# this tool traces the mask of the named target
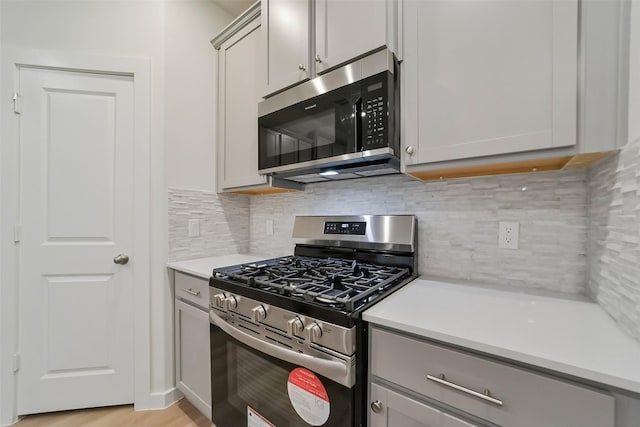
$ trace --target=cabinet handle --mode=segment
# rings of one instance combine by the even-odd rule
[[[195,296],[199,297],[201,294],[201,292],[199,291],[194,291],[194,290],[190,288],[188,289],[183,289],[183,291],[192,295]]]
[[[414,149],[413,146],[408,146],[405,148],[405,152],[410,155],[412,155],[414,153]]]
[[[490,389],[485,389],[484,394],[467,388],[448,381],[445,379],[445,375],[442,374],[438,377],[430,375],[426,376],[427,379],[435,382],[447,387],[469,394],[473,396],[484,400],[490,403],[494,404],[498,406],[503,406],[503,402],[500,400],[490,396]]]
[[[306,71],[306,68],[302,63],[298,65],[298,69],[301,71]]]
[[[382,410],[382,403],[378,400],[371,402],[371,408],[374,413],[380,413]]]
[[[315,61],[318,63],[322,63],[322,60],[318,54],[316,54],[315,57]]]

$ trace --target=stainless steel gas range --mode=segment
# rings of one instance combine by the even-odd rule
[[[213,420],[217,427],[279,427],[318,426],[347,427],[366,425],[368,324],[361,319],[362,312],[412,280],[417,274],[417,219],[410,215],[365,215],[330,217],[310,216],[296,217],[292,236],[298,240],[293,255],[259,262],[216,269],[210,279],[210,318]]]

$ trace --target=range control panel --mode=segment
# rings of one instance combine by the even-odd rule
[[[366,222],[325,222],[324,229],[324,234],[335,234],[358,235],[365,235],[366,231]]]

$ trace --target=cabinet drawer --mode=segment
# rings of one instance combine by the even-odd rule
[[[395,427],[399,426],[408,427],[427,427],[431,426],[450,427],[479,427],[424,403],[420,402],[376,384],[371,384],[371,401],[380,404],[379,408],[375,411],[371,410],[370,427]]]
[[[502,426],[509,427],[614,427],[614,398],[606,393],[537,374],[518,368],[471,355],[419,340],[377,329],[372,327],[371,342],[371,370],[373,375]],[[484,395],[488,392],[494,403],[476,394]],[[446,382],[440,381],[443,375]]]
[[[208,310],[209,306],[209,282],[205,279],[195,277],[176,271],[175,274],[175,292],[176,298],[178,298],[189,301]]]

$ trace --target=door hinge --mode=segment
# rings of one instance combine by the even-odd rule
[[[19,353],[15,353],[13,356],[13,371],[14,373],[19,371],[20,370],[20,366],[21,358]]]
[[[14,242],[16,243],[21,241],[22,237],[22,226],[20,225],[15,225],[14,228]]]
[[[14,91],[12,100],[13,100],[14,113],[16,114],[20,114],[21,113],[20,108],[19,99],[19,95],[16,91],[15,93]]]

